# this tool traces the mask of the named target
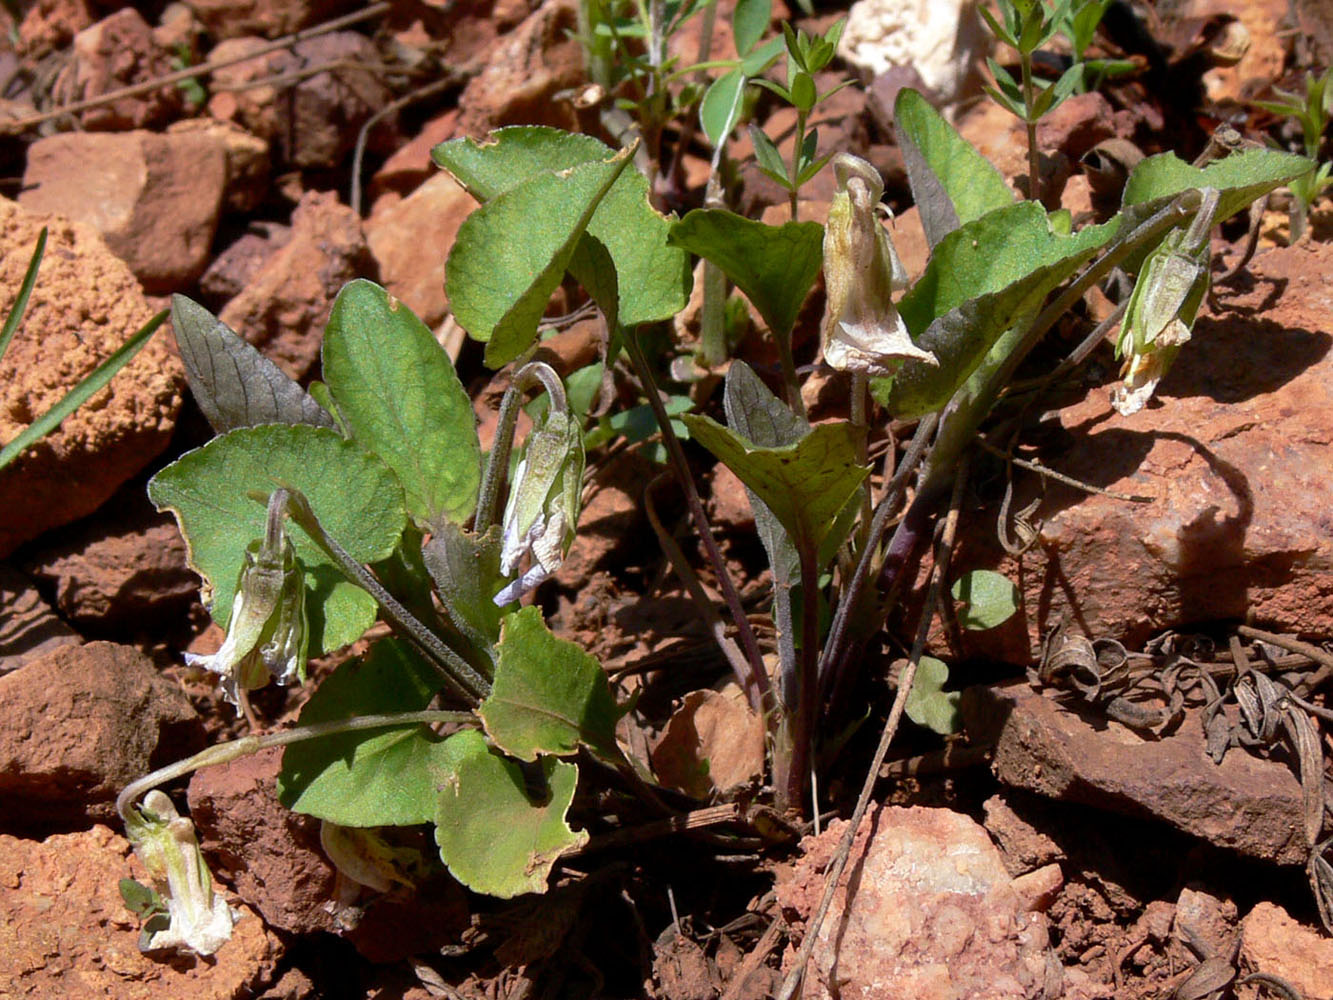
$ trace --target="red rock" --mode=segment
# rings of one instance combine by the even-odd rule
[[[407,197],[382,211],[377,211],[365,224],[367,243],[378,264],[382,281],[386,288],[401,300],[427,325],[434,328],[444,319],[448,306],[444,283],[446,259],[462,224],[479,203],[451,176],[441,172],[432,177]]]
[[[1014,876],[1033,871],[1064,859],[1065,853],[1053,839],[1013,809],[1002,794],[990,796],[984,804],[984,826],[1001,850],[1006,869]]]
[[[300,68],[300,61],[287,49],[271,52],[217,69],[211,75],[208,111],[214,118],[236,123],[252,134],[270,143],[274,143],[284,127],[286,111],[279,107],[278,89],[270,84],[253,85],[260,81],[292,72]],[[265,39],[258,37],[230,37],[216,45],[209,55],[210,61],[223,62],[260,50],[266,45]]]
[[[1198,711],[1190,711],[1176,732],[1147,740],[1115,721],[1078,715],[1054,696],[1047,697],[1023,681],[991,687],[973,687],[964,692],[962,709],[968,734],[977,741],[994,741],[993,771],[1003,783],[1064,801],[1078,802],[1126,814],[1155,818],[1211,843],[1262,860],[1284,864],[1304,864],[1307,856],[1302,823],[1302,798],[1299,783],[1285,764],[1262,759],[1237,749],[1229,750],[1220,766],[1207,757]]]
[[[61,646],[81,643],[77,633],[67,625],[41,597],[32,581],[24,575],[4,564],[0,564],[0,674],[15,670]]]
[[[273,927],[290,933],[337,932],[337,918],[323,905],[333,899],[337,872],[320,849],[319,820],[287,810],[276,799],[275,782],[281,767],[282,751],[276,748],[196,772],[190,781],[188,798],[190,813],[198,831],[201,845],[217,877],[226,882]]]
[[[77,624],[96,626],[100,635],[116,627],[127,631],[126,639],[156,625],[169,624],[173,615],[183,620],[191,601],[198,597],[199,578],[187,566],[185,544],[172,516],[155,513],[140,484],[131,484],[101,510],[49,544],[28,552],[24,565],[34,578],[54,587],[56,604],[66,617]]]
[[[92,99],[124,87],[156,79],[172,71],[170,54],[154,41],[151,28],[134,7],[124,7],[79,32],[73,40],[70,63],[57,83],[57,92],[62,103]],[[115,131],[143,128],[161,123],[182,108],[182,93],[176,86],[167,86],[146,93],[102,104],[79,113],[82,124],[88,130]]]
[[[329,70],[306,77],[297,84],[288,99],[279,102],[280,107],[290,110],[290,121],[276,139],[286,162],[301,168],[342,166],[345,158],[353,149],[360,128],[372,114],[391,102],[394,96],[377,71],[357,68],[359,64],[374,65],[382,60],[371,39],[354,31],[330,32],[299,42],[291,50],[304,67],[331,65]],[[376,141],[391,133],[395,118],[390,117],[377,124],[371,135],[371,149],[379,148]]]
[[[345,12],[356,5],[349,0],[190,0],[190,6],[210,35],[218,39],[228,39],[251,34],[273,39],[325,21]]]
[[[6,378],[0,384],[0,440],[9,441],[50,408],[153,315],[132,275],[91,228],[57,217],[38,217],[0,198],[0,287],[12,292],[18,289],[42,225],[50,227],[47,250],[24,321],[5,357]],[[27,451],[0,474],[0,558],[10,553],[18,544],[92,512],[167,445],[179,410],[183,374],[159,335],[153,338],[113,382],[63,422],[61,428]]]
[[[202,746],[202,730],[196,713],[181,690],[160,675],[146,657],[131,647],[96,641],[85,646],[64,645],[17,670],[0,676],[0,822],[10,830],[47,829],[80,825],[90,820],[108,821],[114,817],[114,800],[124,785],[155,768],[187,755]]]
[[[374,263],[368,252],[359,219],[331,193],[308,192],[293,211],[291,239],[266,261],[250,283],[220,313],[221,320],[263,351],[289,375],[299,379],[307,373],[318,358],[325,324],[334,299],[343,285],[354,278],[374,274]]]
[[[148,291],[167,292],[185,287],[199,277],[207,263],[227,181],[226,153],[219,141],[202,134],[135,131],[118,133],[62,133],[42,139],[30,146],[19,203],[31,212],[60,214],[98,229],[112,252],[123,259]],[[89,171],[88,164],[97,163],[98,170]]]
[[[38,0],[26,7],[22,20],[18,27],[19,47],[24,56],[34,60],[39,59],[53,51],[64,48],[69,45],[75,35],[94,23],[87,0]]]
[[[755,520],[744,483],[726,466],[719,462],[714,467],[710,475],[711,487],[707,508],[711,524],[716,528],[741,531],[754,530]]]
[[[225,153],[226,177],[223,205],[224,211],[244,214],[256,210],[268,192],[270,164],[270,147],[268,142],[247,132],[236,124],[211,118],[187,118],[171,124],[166,131],[170,134],[201,133],[217,141]]]
[[[215,257],[200,279],[199,288],[206,297],[225,302],[236,297],[256,278],[273,255],[291,240],[291,228],[275,223],[257,221],[251,223],[250,228]]]
[[[954,566],[990,566],[1021,582],[1032,644],[1062,621],[1091,636],[1116,638],[1134,649],[1162,630],[1225,619],[1241,619],[1316,636],[1333,635],[1333,496],[1329,447],[1333,440],[1333,364],[1326,324],[1333,298],[1326,276],[1333,267],[1333,244],[1313,244],[1270,251],[1254,260],[1249,291],[1221,297],[1229,311],[1201,315],[1190,341],[1158,389],[1157,402],[1130,418],[1120,417],[1109,406],[1110,387],[1094,386],[1081,401],[1051,414],[1037,433],[1038,459],[1049,468],[1100,487],[1154,498],[1152,504],[1132,504],[1050,483],[1037,516],[1041,526],[1038,543],[1019,560],[1002,556],[994,540],[993,514],[966,521]],[[1036,496],[1035,476],[1019,473],[1012,507],[1019,510]],[[986,633],[965,636],[969,652],[989,653]]]
[[[375,201],[388,191],[408,195],[441,171],[432,160],[431,151],[435,146],[454,137],[459,113],[456,107],[427,121],[419,134],[389,156],[373,177],[369,186],[370,195]]]
[[[572,35],[577,29],[577,3],[573,0],[548,0],[493,48],[480,73],[470,80],[459,99],[458,133],[480,138],[501,125],[520,124],[548,125],[571,130],[577,128],[577,119],[570,103],[553,100],[555,93],[575,86],[584,80],[582,45]]]
[[[821,929],[806,976],[805,996],[815,998],[911,997],[926,1000],[949,997],[1032,998],[1060,994],[1060,967],[1049,945],[1046,917],[1026,909],[986,832],[966,816],[943,809],[880,806],[868,811],[853,843],[851,856]],[[777,898],[789,920],[801,927],[821,900],[828,865],[847,824],[834,820],[820,837],[802,839],[803,857],[778,873]],[[856,887],[848,904],[848,884],[854,877]],[[789,967],[797,940],[783,958]]]
[[[188,997],[192,1000],[237,1000],[257,996],[272,979],[284,946],[249,909],[242,908],[231,939],[206,961],[143,954],[138,950],[139,922],[124,906],[118,890],[119,879],[130,877],[147,883],[148,876],[124,839],[103,825],[84,832],[52,836],[41,842],[0,835],[0,884],[5,894],[5,920],[0,926],[0,996],[86,1000],[162,1000],[166,997]]]
[[[1282,907],[1270,902],[1260,902],[1246,916],[1241,924],[1242,938],[1240,958],[1247,968],[1259,970],[1287,981],[1300,995],[1311,998],[1333,996],[1333,942],[1317,929],[1294,920]]]

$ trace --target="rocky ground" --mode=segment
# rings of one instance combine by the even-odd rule
[[[1333,950],[1311,891],[1306,778],[1283,740],[1208,756],[1206,699],[1172,681],[1186,665],[1225,686],[1239,664],[1261,664],[1323,709],[1333,633],[1333,249],[1327,212],[1291,247],[1283,193],[1260,219],[1258,255],[1211,300],[1149,410],[1123,418],[1108,403],[1117,368],[1105,344],[1023,434],[1019,454],[1104,491],[1094,495],[1015,467],[1010,511],[1024,511],[1034,544],[1009,552],[996,536],[1007,466],[979,458],[954,566],[998,568],[1020,583],[1023,614],[985,633],[940,626],[930,648],[953,665],[966,728],[944,742],[922,729],[900,734],[814,953],[808,997],[1275,997],[1274,976],[1304,998],[1333,997]],[[208,961],[142,954],[116,882],[143,873],[118,826],[112,802],[131,778],[245,728],[180,654],[218,648],[175,524],[146,500],[147,476],[210,435],[164,332],[104,391],[0,479],[0,997],[352,998],[650,996],[679,1000],[769,997],[796,953],[891,698],[890,669],[914,618],[893,624],[863,693],[872,721],[851,738],[822,789],[826,827],[795,844],[719,850],[710,839],[678,836],[568,858],[550,894],[500,905],[439,876],[412,894],[365,898],[358,922],[331,906],[338,874],[321,851],[318,824],[276,804],[277,753],[198,773],[181,792],[215,875],[242,914],[234,939]],[[442,280],[446,253],[474,201],[428,158],[434,143],[508,124],[545,124],[610,136],[587,101],[574,0],[353,3],[210,0],[122,7],[83,0],[35,0],[0,18],[0,124],[7,178],[0,203],[0,307],[12,302],[41,226],[51,240],[24,326],[2,362],[0,441],[10,441],[177,292],[191,294],[298,380],[315,377],[322,326],[338,288],[356,276],[378,279],[438,332],[472,394],[486,441],[503,384],[452,322]],[[641,450],[614,447],[590,456],[590,493],[572,555],[541,598],[556,630],[588,647],[638,703],[658,775],[734,820],[748,807],[763,739],[735,698],[710,688],[724,668],[654,539],[640,496],[658,470]],[[1040,128],[1045,188],[1077,214],[1096,210],[1107,178],[1091,167],[1126,145],[1194,157],[1220,121],[1289,146],[1300,133],[1247,102],[1329,64],[1333,41],[1315,3],[1158,2],[1135,77],[1063,104]],[[926,246],[888,120],[892,90],[908,78],[929,84],[969,137],[1021,188],[1027,168],[1021,125],[978,94],[979,33],[964,29],[943,64],[929,63],[916,4],[886,4],[896,43],[862,47],[828,79],[858,78],[819,111],[820,147],[865,155],[884,173],[907,270],[920,273]],[[1097,640],[1092,663],[1125,653],[1143,710],[1184,695],[1182,719],[1156,727],[1033,671],[1055,627]],[[769,585],[741,485],[701,450],[693,453],[716,530],[747,598],[762,607]],[[755,170],[740,139],[734,205],[751,217],[786,218],[785,195]],[[666,209],[700,204],[708,152],[698,140],[681,150],[679,183],[659,185]],[[547,344],[565,373],[596,357],[591,323],[575,323]],[[289,723],[305,698],[297,689],[259,692],[255,708],[266,726]],[[1218,274],[1242,255],[1244,219],[1214,234]],[[838,386],[816,370],[806,388],[815,414],[836,415]],[[798,363],[815,361],[818,289],[797,334]],[[823,218],[833,187],[823,175],[805,190],[804,217]],[[1047,365],[1084,336],[1083,318],[1057,331]],[[780,142],[792,120],[762,103],[758,120]],[[767,361],[769,348],[755,335],[737,351]],[[823,28],[844,11],[821,7],[806,27]],[[193,65],[212,71],[163,85],[160,78]],[[697,26],[672,42],[680,53],[698,49]],[[1110,308],[1093,292],[1087,317]]]

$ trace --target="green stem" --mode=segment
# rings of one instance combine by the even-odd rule
[[[797,180],[799,176],[801,156],[807,118],[807,112],[798,108],[791,167],[789,175],[791,222],[798,221],[799,186]]]
[[[299,490],[291,489],[288,506],[290,516],[333,561],[348,579],[368,592],[378,603],[384,616],[396,630],[417,648],[466,702],[477,704],[490,694],[490,683],[391,595],[376,578],[323,529],[306,498]]]
[[[448,723],[476,723],[476,716],[470,712],[425,710],[415,712],[368,715],[317,723],[263,735],[254,735],[211,746],[185,759],[156,770],[132,782],[123,789],[116,801],[116,808],[122,820],[128,823],[130,806],[154,788],[208,766],[224,764],[270,748],[351,732],[408,725]]]
[[[1035,90],[1032,73],[1032,61],[1030,52],[1020,52],[1020,62],[1024,100],[1024,118],[1027,136],[1029,181],[1029,200],[1040,202],[1039,152],[1037,134],[1037,122],[1032,110],[1035,104]]]
[[[500,482],[507,474],[519,409],[523,393],[539,383],[550,397],[550,406],[557,410],[569,409],[564,387],[558,375],[549,364],[533,360],[515,372],[502,398],[496,429],[481,486],[474,523],[474,532],[482,535],[494,524]]]
[[[778,709],[758,645],[736,588],[715,540],[681,445],[659,396],[655,381],[638,339],[637,330],[626,330],[625,345],[659,427],[670,460],[685,496],[693,524],[717,577],[718,585],[737,631],[748,669],[746,674],[738,674],[737,679],[754,709],[769,719]]]

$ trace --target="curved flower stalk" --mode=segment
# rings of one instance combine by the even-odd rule
[[[496,595],[493,601],[500,606],[513,602],[555,573],[573,540],[579,518],[585,456],[581,430],[563,400],[551,395],[547,416],[526,438],[502,519],[503,530],[500,569],[507,576],[514,572],[525,553],[533,556],[530,568]]]
[[[247,549],[223,647],[211,655],[184,654],[187,665],[202,667],[219,675],[221,692],[231,704],[241,706],[242,692],[266,686],[271,678],[286,686],[295,678],[304,680],[307,655],[307,631],[303,574],[285,529],[289,492],[279,488],[270,496],[264,540],[253,542]]]
[[[877,171],[867,161],[843,152],[832,160],[838,189],[831,203],[823,244],[827,302],[822,331],[824,359],[835,369],[877,376],[892,375],[905,359],[937,364],[936,356],[913,343],[905,324],[892,300],[892,293],[906,286],[907,276],[886,229],[880,222],[876,212],[885,186]]]
[[[168,927],[156,930],[146,927],[140,942],[141,950],[175,949],[192,951],[201,955],[212,955],[230,938],[235,916],[222,897],[214,894],[211,876],[196,839],[192,822],[179,814],[167,795],[155,788],[145,796],[142,804],[130,809],[126,819],[126,832],[131,845],[149,873],[167,908]]]
[[[1124,357],[1123,382],[1113,393],[1112,406],[1124,417],[1142,410],[1182,347],[1188,340],[1200,305],[1210,285],[1210,233],[1220,195],[1216,189],[1205,188],[1198,212],[1187,231],[1173,230],[1143,264],[1128,305],[1116,347],[1116,357]]]

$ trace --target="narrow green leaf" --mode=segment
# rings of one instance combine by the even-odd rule
[[[669,220],[651,207],[647,180],[635,169],[626,169],[601,201],[586,230],[604,245],[615,261],[620,297],[620,322],[627,327],[671,318],[685,306],[691,281],[687,255],[666,245]],[[435,147],[432,153],[435,162],[449,171],[478,199],[486,203],[539,173],[563,170],[579,164],[606,161],[615,152],[594,138],[547,127],[522,126],[498,129],[482,144],[470,139],[452,140]],[[582,282],[586,275],[575,274]]]
[[[43,227],[40,233],[15,300],[7,316],[3,327],[0,331],[0,359],[4,356],[13,337],[21,323],[43,259],[48,233],[47,227]]]
[[[171,310],[172,325],[189,385],[198,405],[216,434],[242,427],[276,423],[334,427],[334,419],[307,391],[204,307],[181,295],[173,295]]]
[[[577,784],[578,766],[548,757],[528,769],[488,748],[481,734],[467,730],[446,740],[454,763],[443,780],[438,799],[435,836],[442,860],[457,880],[478,893],[504,898],[546,890],[549,873],[560,856],[587,843],[588,833],[570,829],[565,818]],[[535,796],[528,793],[528,777],[540,778],[546,786]]]
[[[619,715],[604,671],[598,662],[575,643],[555,637],[546,626],[539,608],[529,607],[504,617],[498,648],[499,653],[492,692],[478,709],[488,734],[501,750],[524,761],[535,761],[540,753],[567,757],[583,745],[609,761],[621,758],[613,733]]]
[[[450,759],[441,740],[422,724],[344,733],[289,745],[277,781],[278,800],[287,808],[345,826],[410,825],[431,822],[435,815],[439,787]],[[427,708],[441,686],[440,675],[401,639],[384,639],[375,643],[363,658],[346,661],[322,681],[300,713],[297,725],[305,726],[363,715],[419,711]]]
[[[426,528],[440,519],[463,522],[474,513],[480,482],[480,452],[473,409],[448,356],[425,325],[403,304],[373,282],[359,279],[344,286],[336,298],[327,325],[322,349],[323,375],[354,438],[362,447],[381,458],[395,473],[404,490],[408,511],[419,527]]]
[[[788,222],[780,226],[769,226],[724,210],[698,209],[690,212],[672,227],[669,243],[712,261],[744,292],[774,332],[784,336],[790,335],[800,309],[822,267],[823,228],[817,223]]]
[[[751,125],[748,131],[754,147],[756,160],[762,170],[772,176],[785,186],[790,187],[786,165],[776,147],[766,134],[756,125]]]
[[[608,160],[583,163],[558,172],[541,172],[484,204],[465,220],[446,264],[446,284],[456,319],[475,339],[486,342],[485,362],[498,368],[521,354],[535,339],[537,325],[568,266],[577,243],[607,191],[631,160],[628,149]]]
[[[1015,614],[1019,605],[1020,595],[1016,584],[1003,574],[988,570],[975,570],[961,575],[953,584],[951,591],[953,598],[962,605],[958,610],[959,621],[963,628],[971,630],[984,630],[998,626]]]
[[[251,490],[267,495],[280,486],[298,489],[307,497],[322,526],[356,559],[367,564],[391,555],[407,523],[402,490],[390,469],[383,462],[330,429],[299,425],[268,425],[231,431],[190,452],[156,474],[148,485],[149,496],[159,510],[172,510],[187,544],[189,564],[204,578],[203,596],[215,621],[227,624],[247,544],[264,536],[266,506],[248,497]],[[288,532],[306,574],[311,656],[321,655],[354,641],[374,622],[377,608],[371,595],[348,581],[303,530],[292,524]]]
[[[797,71],[789,86],[793,106],[801,111],[808,112],[814,105],[817,93],[813,78],[806,71]]]
[[[723,144],[735,126],[740,114],[742,96],[745,84],[745,77],[739,68],[732,70],[713,81],[705,92],[699,107],[700,122],[709,141],[715,148]]]
[[[784,47],[783,38],[776,37],[745,55],[742,59],[740,66],[742,73],[748,78],[756,77],[763,73],[781,56]]]
[[[758,447],[709,417],[690,414],[683,418],[695,438],[728,466],[774,513],[799,551],[805,546],[817,553],[838,516],[868,474],[858,463],[854,429],[844,423],[817,425],[796,444],[783,447]]]
[[[145,346],[148,340],[168,316],[164,309],[151,319],[59,401],[34,421],[0,450],[0,470],[9,465],[26,449],[53,431],[70,415],[109,383],[114,376]]]
[[[771,0],[738,0],[733,14],[732,25],[734,43],[738,54],[744,58],[758,44],[759,40],[767,30],[771,17]]]
[[[949,735],[960,731],[962,726],[960,708],[961,694],[957,692],[946,692],[941,689],[948,678],[948,666],[941,661],[929,656],[922,656],[919,661],[912,688],[908,693],[904,709],[909,718],[914,722],[942,735]]]

